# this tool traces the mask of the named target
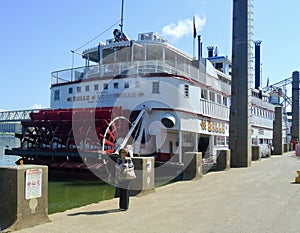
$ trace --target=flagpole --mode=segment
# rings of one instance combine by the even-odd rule
[[[124,4],[124,0],[122,0],[121,15],[120,26],[119,24],[121,31],[121,35],[123,32],[123,19],[124,21],[123,16]]]
[[[196,30],[195,21],[195,16],[193,16],[193,59],[195,59],[195,39],[197,34]]]

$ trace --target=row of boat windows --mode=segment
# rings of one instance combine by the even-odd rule
[[[229,137],[225,136],[220,136],[216,135],[215,137],[214,135],[214,146],[229,146]]]
[[[221,136],[218,135],[214,136],[214,146],[228,146],[229,144],[229,137],[225,136]],[[263,144],[271,145],[272,143],[272,139],[262,138],[252,138],[252,145],[256,145]]]
[[[221,105],[228,106],[229,106],[229,105],[228,101],[229,102],[227,97],[221,95],[211,91],[209,91],[205,89],[201,89],[201,98],[207,100],[212,101],[210,102],[215,102]]]
[[[109,84],[108,83],[104,83],[103,86],[103,90],[108,90],[109,86]],[[82,88],[84,88],[81,86],[77,86],[76,89],[77,93],[78,93],[82,92]],[[89,92],[90,90],[90,85],[88,85],[84,86],[84,87],[85,92]],[[113,83],[113,88],[115,89],[119,89],[119,83],[115,82],[117,83]],[[98,91],[99,89],[99,84],[94,84],[94,91]],[[129,82],[125,82],[124,85],[124,89],[130,88],[129,87]],[[73,94],[73,87],[70,87],[68,91],[69,94]]]
[[[77,86],[76,88],[76,92],[79,93],[84,92],[82,91],[88,92],[91,90],[91,86],[90,85],[86,85],[84,86]],[[152,87],[152,92],[155,93],[159,93],[159,82],[153,82]],[[54,100],[59,100],[60,98],[60,90],[55,90],[54,93]],[[116,82],[112,84],[112,88],[116,90],[121,88],[121,84],[117,82]],[[104,83],[103,86],[102,90],[104,91],[109,89],[109,83]],[[127,89],[130,87],[129,82],[124,82],[123,84],[123,88],[126,89]],[[93,89],[95,91],[99,91],[100,89],[99,84],[94,84]],[[72,94],[75,93],[74,89],[73,87],[69,87],[68,90],[68,94]],[[140,86],[139,82],[136,82],[135,85],[136,88],[139,88]]]
[[[229,106],[228,99],[227,97],[221,95],[205,89],[201,89],[201,99],[209,100],[209,101],[218,103],[218,104],[226,106]],[[104,83],[102,89],[104,91],[110,89],[108,88],[112,88],[116,90],[122,88],[121,83],[115,82],[110,86],[109,87],[109,83]],[[153,81],[152,84],[152,93],[157,94],[161,93],[160,92],[160,82],[158,81]],[[91,89],[91,85],[87,85],[83,86],[77,86],[76,88],[76,92],[79,93],[84,92],[82,91],[89,92]],[[187,83],[184,86],[184,96],[188,98],[190,97],[190,87]],[[54,93],[54,100],[60,100],[60,90],[55,90]],[[130,87],[129,82],[126,82],[122,83],[124,89],[128,89]],[[93,89],[94,91],[98,91],[101,89],[100,88],[99,84],[94,84]],[[75,93],[74,88],[69,86],[68,90],[68,94],[72,94]],[[141,87],[139,82],[135,82],[135,87],[137,88]]]
[[[220,105],[229,106],[229,102],[227,97],[221,95],[211,91],[209,91],[205,89],[201,89],[201,99],[207,100],[213,102],[220,104]],[[189,98],[190,97],[189,86],[190,85],[186,84],[184,86],[184,93],[185,97]]]
[[[252,115],[253,115],[266,118],[273,120],[275,119],[275,114],[272,112],[258,108],[254,107],[251,108]]]
[[[252,145],[266,144],[271,145],[272,145],[272,139],[260,138],[252,138]]]
[[[267,96],[262,95],[261,93],[257,92],[257,90],[252,90],[252,96],[259,98],[260,98],[264,101],[268,102],[269,101],[269,97]]]

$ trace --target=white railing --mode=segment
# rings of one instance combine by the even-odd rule
[[[223,83],[219,80],[211,76],[206,75],[205,69],[199,69],[189,64],[181,63],[176,62],[178,61],[162,60],[148,60],[146,61],[123,62],[104,64],[97,65],[86,67],[81,67],[69,69],[58,71],[56,71],[51,74],[52,78],[52,85],[64,83],[68,82],[79,81],[86,79],[97,78],[110,77],[114,77],[120,75],[140,75],[160,73],[165,73],[173,75],[181,75],[185,77],[203,84],[207,85],[207,83],[218,83],[213,87],[230,95],[230,91],[231,89],[229,84]]]
[[[28,110],[24,110],[6,111],[1,111],[0,114],[0,122],[15,122],[19,121],[26,120],[30,119],[30,115],[28,115],[32,112],[37,112],[41,109],[30,109]]]
[[[273,120],[269,118],[258,116],[252,114],[251,117],[251,125],[254,126],[260,127],[273,129]]]
[[[201,99],[200,102],[200,111],[203,115],[215,118],[217,118],[228,121],[229,120],[229,116],[230,108],[204,99]]]

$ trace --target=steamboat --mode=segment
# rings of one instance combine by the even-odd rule
[[[30,120],[22,121],[23,133],[15,135],[20,139],[21,147],[6,150],[6,154],[20,155],[24,163],[31,163],[48,165],[50,169],[84,173],[91,169],[101,170],[107,167],[109,162],[122,147],[128,148],[132,156],[154,156],[157,165],[166,163],[182,165],[184,153],[194,151],[203,152],[203,165],[207,171],[215,165],[219,150],[228,149],[229,139],[229,118],[231,87],[231,63],[227,56],[219,56],[212,46],[208,48],[208,54],[206,58],[199,56],[197,60],[169,44],[167,40],[155,32],[141,33],[136,40],[129,40],[120,29],[114,29],[114,38],[83,51],[81,55],[85,62],[85,66],[56,71],[51,74],[51,95],[50,108],[31,113]],[[275,105],[269,101],[270,97],[253,88],[252,93],[252,144],[261,146],[263,155],[267,155],[272,138]],[[284,140],[286,140],[287,130],[285,126]]]

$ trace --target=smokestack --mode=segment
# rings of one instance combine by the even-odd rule
[[[201,37],[202,36],[198,35],[198,58],[199,62],[202,56],[201,45]]]
[[[253,42],[255,43],[255,89],[259,89],[261,80],[259,79],[261,79],[260,74],[260,46],[262,41],[258,40]]]
[[[207,47],[208,51],[208,58],[213,57],[214,46],[213,48],[213,46],[209,46]]]
[[[200,57],[202,57],[202,53],[203,49],[202,50],[203,46],[202,47],[203,43],[204,42],[201,42],[200,47]]]

